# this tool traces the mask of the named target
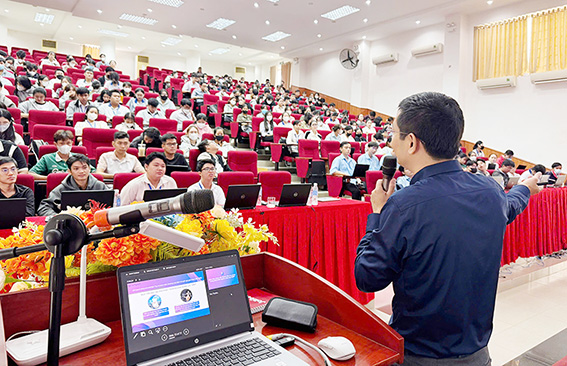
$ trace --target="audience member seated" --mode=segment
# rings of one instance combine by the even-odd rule
[[[61,110],[65,110],[65,106],[67,101],[75,101],[77,100],[76,87],[72,84],[67,84],[63,89],[62,95],[59,99],[59,109]]]
[[[354,130],[354,140],[357,142],[365,142],[367,141],[360,127],[355,127]]]
[[[148,129],[149,125],[149,120],[152,118],[165,118],[165,114],[157,108],[159,104],[158,100],[154,98],[150,98],[146,107],[146,109],[140,110],[136,115],[136,117],[141,117],[143,120],[143,127]]]
[[[56,58],[55,52],[51,51],[49,51],[47,57],[42,60],[40,66],[41,67],[45,66],[45,65],[57,67],[61,67],[60,63],[59,62]]]
[[[350,157],[351,145],[347,140],[340,143],[340,149],[341,155],[333,160],[329,173],[332,175],[342,177],[349,177],[353,175],[356,162]],[[345,189],[352,193],[352,198],[356,200],[360,200],[362,195],[359,187],[360,183],[358,179],[354,178],[353,179],[343,178],[343,183],[340,195],[342,195]]]
[[[558,178],[562,173],[562,164],[559,162],[554,162],[551,167],[553,169],[545,174],[549,176],[548,181],[549,184],[555,184]]]
[[[129,130],[141,130],[141,127],[135,122],[135,118],[133,113],[126,113],[124,116],[124,121],[114,127],[119,131],[123,131],[125,132]]]
[[[121,94],[119,90],[111,90],[110,93],[110,98],[109,103],[103,103],[100,107],[100,113],[106,116],[109,123],[114,116],[124,116],[125,114],[130,112],[128,108],[120,104],[121,100]]]
[[[188,166],[187,161],[183,155],[177,152],[178,144],[177,139],[175,135],[170,133],[167,133],[161,136],[162,147],[164,150],[164,154],[166,158],[166,165]]]
[[[310,130],[305,132],[304,138],[310,140],[315,140],[319,142],[322,140],[322,136],[318,133],[318,124],[317,120],[313,119],[310,123]]]
[[[472,152],[473,151],[474,151],[477,157],[483,157],[485,156],[483,151],[484,147],[483,142],[479,140],[474,144]]]
[[[123,131],[119,131],[114,134],[114,139],[111,145],[114,147],[114,151],[110,151],[102,154],[98,160],[96,172],[101,174],[105,178],[113,178],[116,173],[128,173],[132,172],[141,173],[146,172],[136,156],[127,153],[130,143],[128,134]]]
[[[353,142],[355,142],[355,139],[353,135],[354,134],[354,130],[353,126],[347,125],[344,129],[344,141]]]
[[[224,193],[222,188],[215,184],[213,181],[216,175],[215,164],[214,160],[208,159],[202,159],[197,161],[197,170],[201,177],[200,181],[194,184],[188,188],[188,192],[190,191],[197,190],[208,189],[212,190],[214,197],[214,201],[216,206],[224,207],[226,200]]]
[[[506,159],[502,162],[501,166],[496,168],[492,175],[494,177],[500,176],[503,180],[503,187],[504,189],[508,188],[509,178],[510,178],[509,174],[513,169],[515,167],[515,163],[511,160],[510,159]]]
[[[194,102],[193,107],[194,112],[197,114],[200,112],[200,108],[204,103],[204,94],[209,92],[208,91],[206,82],[203,81],[199,83],[199,87],[194,89],[192,93],[191,94],[191,98]]]
[[[55,87],[55,84],[60,84],[65,75],[63,69],[59,68],[55,71],[54,77],[49,81],[49,82],[48,86],[46,88],[54,91]]]
[[[82,133],[84,128],[92,128],[109,129],[108,124],[104,121],[98,121],[99,112],[98,108],[94,105],[90,105],[87,109],[87,113],[85,115],[85,120],[77,122],[74,128],[76,137],[78,143],[82,143]]]
[[[287,111],[283,113],[280,123],[279,122],[278,127],[292,127],[292,123],[294,120],[290,112]]]
[[[154,127],[150,127],[145,130],[141,135],[133,139],[130,146],[138,149],[142,143],[148,148],[152,147],[161,148],[160,131]]]
[[[28,187],[21,185],[15,184],[17,179],[18,172],[17,163],[12,157],[0,156],[0,199],[25,198],[26,200],[26,216],[35,216],[35,200],[33,191]]]
[[[292,130],[289,131],[286,137],[286,145],[287,149],[283,149],[284,156],[290,156],[294,158],[298,156],[298,143],[300,139],[304,139],[304,135],[300,128],[300,121],[294,120],[292,123]]]
[[[197,149],[200,142],[201,142],[201,138],[199,132],[199,130],[196,125],[192,124],[186,130],[185,135],[181,136],[181,142],[180,149],[183,150],[185,156],[189,156],[189,150],[193,149]]]
[[[1,79],[0,82],[0,102],[4,107],[9,108],[17,108],[15,104],[10,98],[9,98],[5,96],[10,94],[3,88],[3,85]]]
[[[214,130],[214,137],[216,142],[219,146],[219,150],[220,150],[224,158],[227,158],[228,154],[228,152],[233,150],[235,149],[231,143],[230,145],[230,142],[225,141],[225,136],[224,129],[221,127],[216,127]]]
[[[381,165],[379,159],[375,155],[377,150],[379,146],[377,142],[369,142],[365,147],[366,151],[364,154],[360,155],[357,162],[359,164],[370,165],[368,170],[372,171],[376,171],[380,170]]]
[[[213,131],[207,122],[207,116],[203,113],[199,113],[196,117],[196,121],[195,126],[198,128],[200,137],[202,138],[203,134],[213,134]]]
[[[121,91],[122,96],[125,97],[135,98],[135,94],[132,90],[132,84],[129,82],[124,82],[122,85],[123,87]]]
[[[232,171],[228,165],[226,161],[222,156],[217,154],[219,146],[216,142],[205,139],[199,143],[198,148],[200,153],[197,160],[207,159],[214,160],[217,173],[225,171]]]
[[[239,129],[238,134],[238,142],[242,142],[242,138],[240,135],[241,132],[248,133],[252,132],[252,124],[251,126],[252,118],[252,114],[250,114],[250,110],[247,104],[244,104],[242,107],[241,112],[239,113],[236,121],[239,125],[238,124]]]
[[[366,124],[362,130],[363,133],[366,134],[374,134],[377,132],[374,126],[372,119],[368,119],[366,122]]]
[[[182,88],[183,97],[186,98],[191,98],[191,91],[200,87],[196,73],[192,73],[190,79],[186,82],[184,84]]]
[[[493,153],[489,155],[488,162],[488,169],[496,169],[497,165],[498,167],[497,160],[497,155]]]
[[[520,183],[530,178],[536,174],[538,172],[540,172],[543,176],[546,172],[546,170],[545,166],[541,164],[538,164],[533,167],[524,171],[520,176],[518,183]]]
[[[414,173],[409,170],[404,168],[403,166],[399,166],[398,170],[402,173],[402,176],[398,177],[396,180],[396,190],[400,190],[409,186]],[[382,186],[377,186],[381,189],[382,189]]]
[[[331,132],[325,138],[326,141],[336,141],[341,142],[345,140],[346,139],[344,135],[343,134],[343,129],[341,125],[337,124],[332,127]]]
[[[76,90],[77,99],[69,104],[66,110],[66,117],[67,121],[72,121],[74,113],[86,113],[87,109],[90,105],[90,98],[89,91],[86,87],[81,87]]]
[[[463,170],[470,173],[475,174],[477,174],[478,168],[477,170],[477,165],[476,161],[472,160],[473,159],[468,159],[465,163],[465,167]]]
[[[26,59],[26,52],[23,50],[18,50],[16,53],[16,57],[14,61],[14,64],[16,67],[20,66],[24,67],[26,62],[25,57]]]
[[[477,174],[485,176],[490,176],[490,174],[487,170],[487,165],[486,161],[482,159],[478,159],[477,162]]]
[[[86,67],[84,73],[84,79],[79,79],[76,84],[78,88],[85,88],[90,91],[91,89],[92,91],[92,84],[94,80],[94,73],[92,68],[90,67]]]
[[[23,138],[16,132],[14,126],[14,122],[11,113],[6,109],[0,108],[0,140],[4,140],[12,142],[17,145],[25,145]]]
[[[18,108],[20,109],[21,113],[21,118],[25,119],[29,118],[29,111],[32,110],[57,111],[59,111],[58,107],[51,102],[45,100],[47,94],[44,88],[39,87],[34,90],[33,95],[33,99],[27,100],[19,104]]]
[[[159,103],[160,104],[156,107],[165,115],[165,111],[168,109],[175,109],[176,107],[174,103],[169,99],[167,90],[165,89],[161,89],[159,95],[160,93],[160,97],[158,101]]]
[[[195,121],[196,119],[195,115],[191,108],[191,100],[187,98],[183,98],[180,103],[181,107],[170,115],[170,119],[177,121],[177,131],[183,131],[183,122],[188,121]]]
[[[135,91],[135,97],[130,99],[126,105],[129,109],[131,113],[135,113],[135,110],[137,106],[146,107],[148,102],[148,101],[145,97],[145,93],[144,89],[138,87]]]
[[[103,88],[112,91],[116,90],[120,93],[123,87],[118,73],[114,71],[107,73],[107,74]]]
[[[165,174],[166,170],[166,159],[163,153],[153,152],[146,157],[144,166],[146,173],[132,180],[123,187],[120,196],[120,202],[121,206],[128,205],[133,202],[142,201],[145,190],[178,188],[177,187],[175,180]]]
[[[386,140],[384,147],[380,147],[377,152],[378,155],[383,155],[383,156],[392,154],[393,150],[391,146],[391,141],[392,141],[391,137],[388,137]]]
[[[233,122],[233,111],[236,106],[236,98],[237,97],[234,96],[230,97],[229,102],[225,104],[222,113],[222,117],[224,122]]]
[[[502,166],[503,161],[508,159],[509,160],[513,159],[514,153],[512,150],[506,150],[504,154],[500,157],[498,158],[496,163],[498,166]]]
[[[274,142],[273,139],[273,134],[274,124],[273,117],[272,113],[268,111],[264,117],[264,121],[260,124],[259,128],[262,142]],[[269,147],[266,147],[266,150],[269,150]]]
[[[49,216],[57,214],[61,212],[61,191],[93,190],[105,190],[109,189],[105,184],[90,174],[91,168],[90,161],[87,156],[80,154],[74,154],[67,159],[66,163],[70,174],[63,180],[61,184],[56,187],[50,192],[49,197],[41,201],[37,213],[41,216]]]

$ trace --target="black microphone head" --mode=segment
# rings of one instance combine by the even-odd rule
[[[397,167],[397,158],[394,156],[389,155],[385,157],[384,158],[384,159],[382,167],[383,175],[393,177],[396,171]]]
[[[214,200],[214,196],[212,190],[206,189],[201,190],[194,190],[183,194],[181,202],[181,206],[183,214],[192,214],[207,211],[213,208],[215,204]]]

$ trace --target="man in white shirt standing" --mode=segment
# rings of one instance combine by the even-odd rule
[[[119,131],[114,134],[114,138],[112,145],[115,150],[104,153],[100,156],[97,166],[97,173],[101,174],[104,178],[113,178],[116,173],[127,173],[131,172],[142,173],[146,172],[136,156],[127,153],[130,143],[128,134],[123,131]]]
[[[107,121],[111,123],[113,116],[124,116],[125,114],[130,112],[128,108],[120,104],[121,98],[121,94],[119,90],[112,90],[110,93],[110,102],[101,106],[100,109],[100,114],[101,114],[107,117]]]
[[[146,129],[149,127],[149,120],[152,118],[165,118],[165,114],[158,109],[159,101],[155,98],[150,98],[147,105],[146,109],[139,111],[135,116],[143,118],[143,128]]]
[[[213,182],[216,175],[215,162],[209,159],[202,159],[197,162],[197,170],[201,177],[200,181],[194,184],[188,188],[188,192],[195,190],[208,189],[212,190],[214,197],[215,205],[218,206],[224,207],[226,200],[224,193],[221,187],[220,187]]]
[[[153,152],[147,156],[144,165],[146,173],[132,180],[123,187],[120,196],[121,206],[128,205],[133,202],[138,201],[142,201],[145,190],[177,188],[175,180],[170,177],[165,175],[166,169],[166,159],[163,153]]]

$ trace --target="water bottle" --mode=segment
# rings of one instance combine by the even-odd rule
[[[314,183],[311,192],[311,205],[314,206],[318,205],[318,187],[317,183]]]
[[[307,206],[311,206],[312,204],[312,200],[314,187],[313,184],[310,190],[306,204]]]
[[[257,203],[257,206],[261,206],[262,204],[262,188],[260,187]]]

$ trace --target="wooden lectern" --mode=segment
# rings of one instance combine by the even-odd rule
[[[340,365],[389,365],[403,361],[403,338],[376,316],[337,287],[319,276],[292,262],[276,255],[265,252],[241,258],[247,289],[260,288],[284,297],[313,303],[319,307],[317,331],[312,334],[268,326],[261,321],[261,313],[253,315],[256,330],[266,335],[283,332],[295,334],[316,345],[319,340],[328,336],[345,336],[355,345],[356,355],[352,360],[340,362]],[[60,358],[60,365],[125,365],[125,359],[116,276],[113,272],[89,277],[87,288],[87,316],[106,324],[112,329],[112,334],[103,343],[82,351]],[[49,319],[49,300],[50,294],[47,288],[0,295],[0,300],[4,321],[4,329],[6,337],[21,331],[48,329]],[[78,313],[79,285],[78,279],[68,279],[63,296],[63,309],[62,320],[63,324],[76,320]],[[322,360],[316,352],[294,345],[290,351],[312,365],[322,364]]]

